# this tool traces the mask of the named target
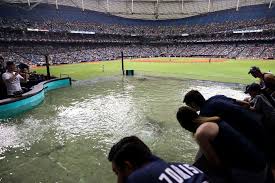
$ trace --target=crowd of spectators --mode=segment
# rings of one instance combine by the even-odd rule
[[[157,45],[127,45],[119,46],[115,45],[111,46],[78,46],[74,45],[68,46],[56,45],[38,45],[34,47],[30,45],[18,46],[12,45],[0,47],[0,54],[4,57],[6,61],[12,61],[23,62],[32,65],[41,65],[45,64],[45,55],[49,55],[51,65],[52,64],[64,64],[95,61],[103,61],[114,60],[120,58],[122,50],[126,57],[133,58],[167,57],[193,57],[198,56],[198,57],[233,58],[250,58],[257,59],[255,58],[268,59],[275,58],[275,44],[223,44],[201,44]]]
[[[131,35],[151,35],[155,36],[160,35],[174,35],[191,34],[210,33],[227,32],[237,30],[241,30],[262,29],[266,30],[275,29],[275,18],[267,19],[254,19],[242,21],[204,24],[188,25],[162,26],[154,26],[150,25],[146,26],[140,26],[113,24],[103,24],[92,22],[68,21],[61,20],[55,19],[49,19],[42,21],[37,22],[32,20],[24,19],[18,19],[6,18],[0,17],[0,28],[26,29],[28,28],[44,30],[48,30],[52,32],[69,31],[86,31],[98,33],[108,34]]]
[[[49,55],[51,64],[58,64],[77,63],[81,62],[115,60],[121,56],[121,50],[126,55],[134,58],[141,57],[195,57],[193,56],[208,57],[237,58],[260,58],[264,59],[275,58],[275,47],[274,43],[256,43],[260,41],[270,42],[270,40],[275,40],[275,19],[261,19],[232,22],[215,23],[195,25],[159,26],[141,26],[110,24],[100,24],[92,22],[65,21],[61,19],[46,19],[43,21],[37,22],[26,19],[0,18],[0,42],[8,43],[8,45],[0,46],[0,54],[8,61],[24,62],[30,65],[41,65],[45,64],[45,55]],[[240,33],[233,33],[232,30],[255,30],[258,29],[266,29],[262,32]],[[87,31],[94,32],[94,34],[75,34],[67,32],[72,30],[79,31]],[[27,28],[38,29],[41,31],[28,31]],[[190,35],[182,35],[186,33]],[[255,43],[248,43],[252,41]],[[30,45],[35,44],[36,46]]]
[[[242,33],[222,33],[206,34],[202,34],[183,36],[167,36],[159,35],[154,37],[146,36],[113,35],[99,34],[88,34],[56,32],[37,32],[17,30],[5,29],[0,29],[0,41],[11,42],[38,42],[43,43],[47,42],[56,43],[115,43],[130,43],[134,44],[143,43],[180,43],[194,43],[203,42],[207,43],[212,42],[225,42],[248,41],[268,41],[275,40],[275,30],[271,31],[260,32]]]

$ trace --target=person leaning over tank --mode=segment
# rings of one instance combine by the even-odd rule
[[[137,137],[135,136],[130,136],[122,139],[112,147],[109,153],[108,158],[109,161],[112,162],[112,168],[114,172],[117,176],[117,182],[120,183],[184,183],[208,183],[206,175],[201,171],[195,167],[184,163],[168,163],[158,157],[153,155],[150,150],[148,146]]]
[[[248,73],[249,74],[250,74],[255,78],[259,78],[260,80],[260,84],[262,85],[262,89],[270,95],[275,96],[275,76],[271,73],[262,73],[259,67],[254,66],[252,67],[251,67]]]
[[[256,83],[252,83],[246,87],[245,93],[250,95],[251,96],[250,107],[251,110],[263,114],[264,118],[264,120],[267,120],[271,122],[275,123],[275,110],[274,103],[275,103],[274,99],[271,98],[270,100],[262,93],[261,87],[260,85]],[[270,101],[271,99],[273,101]]]
[[[260,85],[256,83],[252,83],[246,87],[246,89],[245,93],[247,93],[250,95],[252,100],[250,102],[250,110],[254,111],[263,115],[263,123],[266,129],[267,130],[275,137],[274,133],[275,131],[275,109],[274,105],[275,101],[270,97],[270,100],[262,93],[261,87]],[[271,99],[272,101],[271,103],[270,101]],[[274,142],[275,144],[275,141],[273,141]]]
[[[259,84],[253,83],[252,84],[247,86],[246,89],[245,93],[248,93],[251,97],[252,99],[250,103],[251,105],[250,109],[263,115],[263,123],[267,132],[269,132],[269,134],[271,138],[271,156],[272,168],[275,170],[275,122],[275,114],[274,101],[271,96],[269,100],[262,92],[261,87]],[[270,101],[271,100],[273,100],[273,106]]]
[[[216,95],[206,100],[200,92],[196,90],[190,90],[184,97],[183,102],[190,107],[196,110],[196,111],[200,111],[200,116],[209,117],[218,116],[227,123],[233,128],[241,133],[247,138],[253,142],[256,146],[268,154],[270,153],[269,151],[270,139],[266,132],[264,128],[262,119],[262,115],[256,113],[241,105],[239,105],[240,101],[221,95]],[[253,129],[257,129],[257,131],[251,130],[250,126],[253,126]],[[249,108],[249,104],[247,103],[247,104]],[[257,135],[254,134],[257,133]]]
[[[194,109],[186,106],[179,108],[177,114],[177,120],[183,128],[193,133],[196,140],[203,154],[207,159],[209,164],[217,169],[222,169],[226,174],[226,182],[239,183],[273,183],[273,177],[269,165],[264,153],[260,150],[248,139],[217,116],[207,117],[199,116]],[[210,181],[212,177],[208,173]]]
[[[23,92],[22,87],[21,89],[20,81],[25,79],[18,73],[18,72],[14,63],[9,61],[6,64],[6,72],[2,74],[2,78],[5,84],[7,89],[7,93],[8,97],[13,97],[17,95],[21,95]]]
[[[254,102],[260,98],[264,100],[265,100],[265,102],[270,104],[271,106],[271,107],[275,108],[275,99],[271,96],[267,94],[262,89],[260,85],[256,83],[252,83],[252,84],[246,86],[245,91],[245,93],[250,95],[250,96],[248,101],[250,105],[250,109],[252,104],[253,105]]]

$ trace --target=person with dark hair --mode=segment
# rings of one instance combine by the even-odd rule
[[[205,98],[203,96],[199,91],[195,90],[192,90],[188,92],[185,96],[183,102],[187,105],[197,110],[198,111],[200,110],[200,106],[203,106],[206,102]],[[220,96],[216,96],[214,97],[218,97]]]
[[[206,117],[199,116],[193,108],[185,106],[180,108],[177,113],[177,119],[181,126],[187,130],[193,133],[196,140],[208,162],[218,169],[222,169],[227,172],[228,177],[226,179],[231,178],[227,182],[242,183],[246,182],[253,183],[262,183],[273,182],[271,172],[268,166],[267,160],[263,152],[256,147],[253,143],[239,132],[233,128],[227,123],[216,116]],[[209,175],[210,181],[211,179],[211,175]]]
[[[261,87],[260,85],[256,83],[251,83],[253,84],[247,85],[245,92],[245,93],[250,95],[251,96],[251,100],[250,102],[252,106],[249,108],[252,110],[264,114],[264,118],[267,115],[272,114],[275,109],[275,101],[272,97],[268,96],[267,96],[263,93],[262,92]],[[275,123],[275,119],[274,117],[274,121]]]
[[[29,80],[30,72],[30,68],[27,64],[23,63],[19,63],[17,66],[17,67],[19,70],[19,74],[24,78],[24,82],[22,84],[21,82],[22,88],[25,92],[25,90],[29,91],[26,89],[30,87],[28,82]]]
[[[249,110],[249,108],[241,106],[240,101],[227,97],[223,95],[216,95],[211,97],[206,101],[200,92],[195,90],[190,90],[185,96],[183,101],[190,107],[191,107],[197,111],[200,111],[200,116],[210,117],[213,116],[219,116],[237,130],[242,132],[256,144],[261,147],[264,145],[260,138],[256,137],[255,136],[254,132],[250,132],[247,127],[247,125],[252,125],[258,129],[259,136],[265,136],[263,135],[265,132],[262,123],[262,116],[254,112]],[[248,106],[249,107],[249,103]]]
[[[246,86],[245,93],[250,95],[250,99],[249,102],[252,103],[255,101],[254,97],[258,98],[260,97],[261,98],[265,100],[266,100],[266,102],[270,104],[274,109],[275,107],[275,99],[264,90],[261,88],[260,84],[254,83],[251,84]],[[257,95],[258,97],[256,97]]]
[[[271,98],[268,99],[262,92],[261,87],[260,85],[256,83],[252,83],[252,84],[247,86],[246,89],[245,93],[247,93],[251,96],[252,100],[250,101],[251,105],[250,109],[263,115],[263,123],[266,130],[267,132],[268,130],[270,137],[271,135],[271,158],[272,164],[275,170],[275,133],[274,135],[275,129],[275,109],[271,102],[269,101],[272,100],[274,105],[274,103],[275,103],[272,97],[267,96]]]
[[[4,59],[1,55],[0,57],[0,73],[1,75],[5,72]]]
[[[2,77],[0,77],[0,100],[6,98],[6,87],[3,80],[2,81]],[[0,76],[2,76],[2,75],[5,71],[4,63],[4,59],[1,55],[0,57]]]
[[[187,103],[185,104],[197,110],[198,111],[200,111],[202,106],[208,102],[209,100],[214,101],[222,101],[231,104],[237,104],[244,107],[249,107],[249,104],[245,102],[231,98],[227,97],[223,95],[217,95],[213,96],[208,100],[206,102],[206,100],[200,92],[196,90],[191,90],[184,96],[183,103]]]
[[[7,93],[8,97],[13,97],[15,96],[20,95],[24,92],[23,91],[20,84],[20,80],[24,80],[24,79],[18,72],[14,63],[9,61],[9,62],[6,63],[6,69],[7,69],[5,73],[3,75],[2,73],[2,78],[5,84],[7,89]]]
[[[275,76],[273,74],[269,73],[262,73],[260,69],[259,68],[259,67],[254,66],[252,67],[251,67],[248,73],[249,74],[251,74],[254,78],[258,78],[260,79],[260,83],[263,85],[262,88],[263,89],[268,93],[269,93],[271,96],[273,92],[274,95],[275,89]]]
[[[184,102],[190,107],[191,107],[197,111],[200,111],[200,116],[209,117],[218,116],[225,121],[237,131],[241,132],[244,136],[250,140],[258,147],[266,152],[268,151],[268,141],[269,139],[265,133],[265,130],[262,123],[262,116],[250,110],[245,108],[238,103],[235,99],[229,98],[223,95],[216,95],[206,100],[204,98],[198,91],[192,90],[186,94],[184,98]],[[255,135],[255,131],[251,130],[252,129],[248,127],[253,125],[253,129],[257,129],[257,136]]]
[[[29,66],[27,64],[20,62],[22,63],[19,63],[17,67],[21,70],[22,70],[26,69],[29,73]]]
[[[130,136],[122,139],[112,147],[109,153],[108,158],[109,161],[112,162],[112,168],[117,176],[117,182],[120,183],[177,183],[181,182],[192,183],[208,183],[207,178],[204,173],[195,167],[187,164],[181,163],[168,163],[161,159],[153,155],[147,145],[144,144],[138,137],[134,136]]]

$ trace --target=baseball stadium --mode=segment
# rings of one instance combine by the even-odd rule
[[[9,183],[76,183],[184,183],[275,183],[275,74],[275,1],[271,0],[0,0],[0,139],[0,182]]]

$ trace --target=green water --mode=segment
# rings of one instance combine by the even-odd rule
[[[178,107],[182,105],[182,99],[184,94],[191,89],[198,89],[207,97],[217,94],[222,94],[241,99],[245,97],[241,91],[243,86],[236,84],[226,84],[202,81],[189,81],[147,77],[116,77],[84,81],[74,82],[72,87],[56,90],[48,93],[44,102],[36,108],[15,118],[0,122],[0,182],[31,183],[47,182],[52,183],[58,182],[101,183],[108,183],[117,182],[111,168],[111,164],[106,160],[110,147],[121,138],[130,135],[138,135],[152,150],[157,155],[168,161],[176,161],[192,163],[198,147],[190,134],[182,129],[177,122],[175,117]]]

